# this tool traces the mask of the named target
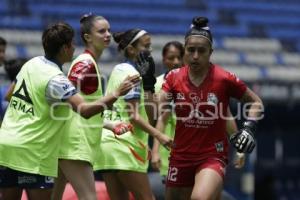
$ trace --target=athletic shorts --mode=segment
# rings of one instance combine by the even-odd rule
[[[170,160],[167,179],[166,180],[166,186],[169,187],[191,187],[194,185],[195,181],[195,177],[196,173],[203,169],[208,168],[215,170],[224,180],[225,173],[225,169],[227,164],[227,160],[216,158],[208,158],[203,160],[197,161],[188,161]]]
[[[54,182],[54,178],[52,177],[33,174],[17,171],[9,168],[0,166],[0,188],[16,187],[24,189],[44,189],[53,188]]]

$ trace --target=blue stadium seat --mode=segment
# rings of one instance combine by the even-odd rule
[[[211,0],[207,2],[210,8],[217,9],[227,9],[235,11],[240,11],[247,10],[255,11],[276,12],[299,12],[299,3],[297,2],[293,3],[277,2],[271,2],[251,1],[234,1],[236,0],[227,1]]]
[[[0,1],[0,13],[4,13],[4,17],[0,18],[0,28],[15,28],[37,30],[43,29],[46,24],[51,21],[65,20],[70,22],[77,30],[79,26],[76,22],[83,14],[91,12],[102,15],[111,21],[112,26],[112,30],[122,30],[135,27],[141,27],[146,29],[152,33],[163,34],[183,34],[190,23],[192,17],[199,15],[208,17],[215,37],[247,37],[255,35],[262,37],[267,37],[278,38],[281,40],[289,40],[299,38],[299,29],[300,23],[298,19],[300,16],[299,10],[300,6],[299,2],[295,0],[288,0],[284,2],[277,0],[255,0],[250,2],[243,0],[231,0],[225,1],[213,0],[200,3],[204,5],[200,8],[191,8],[186,0],[169,0],[165,1],[157,0],[104,0],[100,1],[96,0],[60,0],[58,5],[58,0],[44,0],[43,2],[36,0],[27,0],[23,2],[29,12],[27,16],[10,16],[7,14],[9,9],[8,2]],[[296,43],[291,50],[298,50],[300,45]],[[227,14],[230,17],[226,18]]]
[[[4,28],[15,29],[27,29],[32,30],[41,29],[43,26],[43,24],[40,18],[33,17],[17,16],[11,17],[8,16],[0,18],[0,27]]]

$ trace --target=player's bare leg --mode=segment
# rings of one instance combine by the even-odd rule
[[[118,199],[128,200],[129,198],[129,192],[119,179],[117,174],[115,170],[114,172],[106,172],[102,174],[102,176],[105,182],[105,184],[111,200],[120,200]]]
[[[10,200],[20,200],[22,195],[22,189],[15,187],[13,188],[3,188],[1,189],[2,197],[3,200],[7,199]]]
[[[67,184],[67,180],[65,176],[59,166],[58,173],[58,177],[56,178],[55,179],[53,191],[52,196],[52,200],[60,200],[62,199],[66,184]]]
[[[26,190],[28,197],[29,200],[49,200],[51,199],[52,189],[52,188],[48,189],[28,189]]]
[[[216,200],[221,192],[223,187],[223,180],[219,173],[212,169],[208,168],[204,168],[196,173],[195,178],[195,182],[191,196],[191,200]]]
[[[59,166],[64,174],[67,180],[68,180],[75,191],[77,195],[79,200],[97,200],[96,193],[94,176],[92,167],[89,162],[74,160],[65,160],[61,159],[60,161],[59,159]]]
[[[155,198],[151,190],[150,182],[149,182],[147,173],[136,172],[130,171],[120,171],[116,173],[118,173],[118,176],[121,181],[126,187],[128,190],[132,192],[136,200],[154,200]]]
[[[168,200],[183,200],[190,199],[193,187],[168,187],[166,188],[165,199]]]

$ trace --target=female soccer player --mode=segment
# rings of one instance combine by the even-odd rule
[[[112,34],[114,39],[118,44],[118,47],[125,57],[126,61],[115,66],[111,74],[107,87],[107,92],[113,91],[127,75],[141,74],[143,78],[143,83],[133,89],[126,95],[114,103],[112,112],[105,112],[104,118],[116,121],[122,120],[132,123],[134,127],[134,131],[126,133],[120,136],[116,136],[110,131],[106,129],[103,130],[102,141],[100,146],[102,154],[99,164],[96,168],[104,171],[103,177],[110,196],[112,200],[123,199],[128,199],[128,191],[132,192],[135,198],[146,200],[153,199],[153,195],[151,191],[147,175],[149,151],[147,146],[148,138],[148,134],[156,138],[164,145],[171,146],[171,139],[151,126],[148,121],[144,103],[144,90],[150,91],[154,90],[154,85],[155,81],[154,72],[155,65],[149,51],[151,51],[151,39],[149,35],[145,30],[136,29],[132,29],[125,32]]]
[[[83,117],[88,118],[103,111],[106,107],[106,105],[114,102],[118,96],[126,94],[139,80],[138,76],[127,77],[127,82],[122,84],[116,91],[115,95],[111,94],[103,98],[97,99],[92,102],[86,102],[71,83],[63,74],[61,68],[63,63],[71,61],[74,51],[74,46],[73,42],[74,32],[71,26],[65,23],[58,23],[51,26],[44,31],[42,36],[42,40],[45,56],[36,57],[26,62],[18,74],[14,90],[0,130],[0,161],[1,171],[0,176],[3,199],[16,200],[21,199],[22,189],[26,188],[30,200],[50,199],[53,180],[51,177],[57,176],[58,160],[58,151],[61,144],[61,138],[62,134],[61,129],[69,112],[68,111],[70,106]]]
[[[161,90],[162,84],[168,72],[183,65],[184,48],[181,42],[175,41],[171,41],[166,44],[163,48],[162,53],[162,60],[163,64],[166,68],[166,73],[159,75],[157,79],[155,86],[155,91],[158,95],[160,90]],[[153,146],[151,163],[153,168],[160,171],[161,176],[165,177],[167,173],[168,169],[168,162],[169,152],[166,148],[160,147],[158,140],[154,140],[154,144]],[[175,133],[176,117],[169,112],[164,117],[164,132],[173,139]]]
[[[231,137],[231,141],[239,152],[252,152],[255,145],[253,135],[255,131],[256,124],[263,106],[259,97],[255,94],[240,80],[235,75],[224,70],[220,66],[210,63],[210,57],[212,53],[212,35],[207,24],[209,19],[202,17],[198,17],[193,20],[192,28],[186,33],[185,40],[185,59],[186,65],[182,67],[169,72],[163,85],[159,96],[160,101],[159,105],[162,112],[165,110],[164,106],[168,106],[173,99],[175,105],[176,119],[176,126],[174,142],[171,153],[167,180],[166,199],[170,200],[183,199],[219,199],[223,184],[228,151],[228,142],[226,134],[226,119],[229,100],[232,97],[238,99],[242,102],[247,103],[250,107],[248,111],[247,119],[241,132],[235,134]]]
[[[163,74],[157,77],[157,81],[155,85],[155,91],[158,95],[161,88],[164,80],[168,72],[183,65],[184,50],[184,46],[180,42],[176,41],[172,41],[167,43],[166,43],[162,50],[162,61],[167,71]],[[154,144],[152,150],[151,165],[154,170],[159,170],[162,180],[159,185],[156,185],[160,182],[153,181],[153,175],[151,185],[156,188],[162,188],[159,190],[155,191],[159,197],[164,193],[164,185],[161,183],[164,183],[168,172],[168,167],[169,163],[168,159],[171,152],[160,146],[158,141],[154,139]],[[163,130],[166,134],[172,138],[174,137],[176,124],[176,115],[169,112],[165,112],[161,117],[160,123],[156,128]],[[240,168],[243,167],[245,159],[245,154],[236,152],[233,163],[236,168]],[[230,135],[237,132],[237,127],[236,123],[234,119],[229,118],[226,124],[226,132]],[[228,116],[232,117],[230,110],[228,108]],[[154,182],[157,184],[153,186]]]
[[[64,189],[67,179],[74,189],[79,199],[90,200],[97,200],[94,180],[93,167],[96,157],[100,156],[99,152],[102,129],[102,115],[98,114],[86,120],[76,113],[71,113],[71,119],[66,122],[62,130],[63,134],[62,139],[64,145],[60,146],[59,159],[59,173],[58,177],[55,181],[55,185],[53,195],[53,199],[61,199],[63,194]],[[110,27],[109,22],[101,16],[97,16],[92,14],[88,14],[83,16],[80,21],[81,29],[81,36],[86,48],[84,52],[75,59],[72,63],[68,74],[68,78],[82,95],[86,101],[92,101],[102,97],[101,77],[97,62],[102,54],[103,50],[109,46],[111,38]],[[114,130],[116,128],[122,126],[122,123],[112,123],[105,120],[104,127]]]

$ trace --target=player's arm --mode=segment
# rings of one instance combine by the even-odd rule
[[[105,128],[112,131],[115,135],[120,135],[133,130],[133,126],[129,123],[117,121],[105,120],[103,122],[103,128]]]
[[[152,91],[144,91],[144,93],[145,99],[144,97],[145,110],[147,114],[149,123],[153,126],[155,126],[156,120],[155,120],[157,117],[156,102],[154,100],[154,93],[153,95]]]
[[[140,103],[139,105],[139,100],[135,99],[131,99],[133,100],[127,100],[127,111],[130,119],[131,125],[132,123],[134,127],[139,127],[150,135],[158,140],[159,140],[160,143],[167,147],[171,147],[172,143],[172,139],[167,136],[152,126],[139,115],[139,109]]]
[[[13,94],[13,93],[15,86],[15,82],[16,81],[12,82],[9,86],[8,90],[5,95],[4,99],[8,102],[9,102]]]
[[[253,150],[255,146],[255,142],[254,135],[256,131],[257,122],[260,118],[264,109],[262,101],[251,89],[247,88],[245,92],[240,100],[242,102],[249,106],[248,111],[248,115],[246,120],[243,124],[243,128],[238,132],[230,137],[230,141],[234,146],[237,150],[238,152],[251,153]]]
[[[227,110],[227,114],[228,118],[226,122],[226,131],[229,136],[229,137],[238,131],[238,128],[235,120],[232,115],[230,108],[228,106]],[[243,153],[235,152],[234,155],[233,161],[235,168],[242,168],[244,166],[245,162],[245,153]]]
[[[93,102],[85,102],[82,96],[78,94],[76,94],[67,99],[67,101],[72,107],[75,112],[79,113],[82,117],[87,118],[89,118],[94,115],[102,112],[109,107],[113,106],[112,105],[119,97],[124,95],[134,87],[136,83],[140,82],[140,76],[138,75],[134,75],[132,76],[128,76],[120,85],[115,91]]]
[[[227,111],[227,118],[228,118],[226,122],[226,131],[229,136],[230,136],[238,131],[238,128],[235,120],[232,115],[230,108],[228,106]]]
[[[151,57],[151,52],[147,51],[143,51],[139,53],[136,64],[138,70],[142,77],[143,82],[144,96],[145,96],[144,100],[145,108],[148,118],[149,123],[153,126],[155,126],[155,120],[157,116],[156,108],[154,98],[154,92],[155,88],[154,86],[156,82],[155,73],[155,63],[152,56]]]
[[[83,118],[88,118],[96,114],[104,111],[107,107],[115,102],[119,96],[126,94],[130,89],[134,87],[134,85],[140,81],[139,75],[131,76],[126,78],[114,92],[93,102],[85,102],[84,98],[79,94],[78,94],[76,89],[72,83],[63,75],[57,75],[50,80],[47,85],[45,95],[46,99],[50,105],[54,103],[66,102],[70,104],[74,111],[80,114]]]
[[[171,99],[172,101],[171,95],[163,90],[160,90],[159,94],[158,95],[158,117],[156,125],[156,129],[157,129],[162,132],[166,131],[165,130],[165,127],[171,114],[170,105]],[[152,150],[154,154],[159,155],[159,150],[160,144],[154,139],[154,141]],[[159,158],[158,156],[155,158],[153,158],[152,162],[156,162]]]
[[[171,146],[172,140],[153,127],[150,123],[142,118],[139,113],[140,111],[140,106],[145,106],[140,104],[141,94],[142,96],[141,89],[141,84],[138,84],[128,92],[123,98],[125,100],[126,104],[126,111],[128,114],[130,123],[135,127],[138,127],[153,137],[157,138],[160,142],[161,143],[167,146]]]
[[[249,88],[248,87],[246,91],[240,100],[241,102],[250,104],[249,112],[247,117],[250,119],[252,119],[258,121],[260,118],[264,110],[263,110],[264,108],[262,100]]]
[[[159,141],[155,138],[153,140],[152,152],[151,163],[153,169],[158,171],[161,166],[161,160],[159,152],[160,145]],[[166,131],[165,130],[165,126],[168,122],[168,120],[171,115],[171,111],[167,112],[163,112],[160,116],[159,115],[160,119],[161,120],[157,121],[156,128],[157,129],[162,132]]]

